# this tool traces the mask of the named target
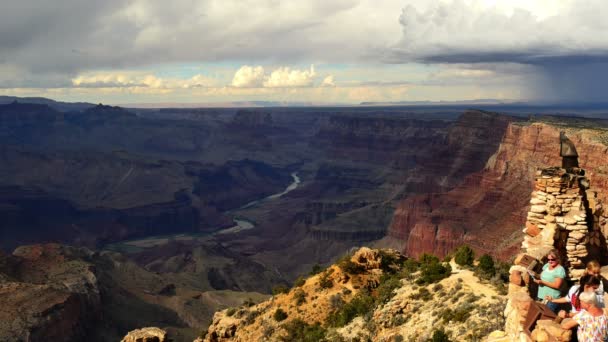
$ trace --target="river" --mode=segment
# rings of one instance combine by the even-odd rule
[[[165,244],[171,240],[190,240],[209,234],[197,234],[182,233],[159,236],[151,236],[139,239],[122,241],[106,245],[104,249],[127,253],[140,251],[146,248],[154,247]],[[258,200],[250,202],[233,211],[225,212],[229,215],[235,211],[250,208],[264,202],[277,199],[298,188],[301,181],[296,172],[290,173],[293,180],[282,192],[274,194]],[[217,231],[210,235],[234,233],[254,228],[256,224],[242,218],[233,217],[234,226]]]
[[[246,204],[235,210],[241,210],[253,207],[261,203],[268,201],[277,199],[290,192],[294,190],[298,187],[301,182],[300,178],[298,176],[296,171],[291,174],[293,181],[284,191],[266,197],[262,199],[253,201]],[[255,223],[242,219],[233,218],[236,225],[219,231],[213,234],[220,234],[233,233],[245,230],[255,228]]]

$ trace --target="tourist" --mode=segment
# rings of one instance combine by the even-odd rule
[[[569,320],[564,320],[561,325],[563,329],[572,329],[578,326],[577,335],[579,342],[602,342],[608,340],[608,317],[605,316],[603,310],[597,306],[597,297],[595,293],[591,292],[581,292],[579,300],[580,298],[581,311]]]
[[[560,310],[558,315],[563,318],[572,317],[580,311],[580,294],[583,292],[595,292],[599,287],[601,282],[599,278],[590,274],[586,274],[581,277],[579,284],[572,286],[565,297],[555,299],[548,295],[545,299],[549,302],[556,303],[571,303],[571,311],[567,313],[563,310]]]
[[[603,294],[604,296],[604,290],[608,285],[608,280],[601,275],[601,269],[600,265],[598,261],[593,260],[588,262],[586,266],[585,273],[586,274],[594,275],[600,279],[600,283],[599,287],[596,291],[598,302],[598,307],[603,308],[605,307],[604,299]]]
[[[565,269],[560,264],[559,252],[553,248],[547,255],[547,263],[543,267],[540,277],[534,277],[534,282],[539,285],[537,297],[540,301],[546,300],[547,296],[556,299],[561,297],[561,293],[560,291],[566,275]],[[547,307],[557,314],[559,309],[559,304],[554,302],[547,302]]]

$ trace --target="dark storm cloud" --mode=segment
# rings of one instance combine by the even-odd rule
[[[387,61],[395,63],[412,61],[435,64],[465,63],[472,64],[483,63],[487,64],[516,63],[528,65],[532,68],[526,82],[531,95],[537,98],[557,100],[599,100],[602,96],[596,87],[608,75],[608,22],[602,16],[608,9],[608,3],[602,0],[588,0],[583,3],[571,1],[556,14],[541,18],[527,10],[517,9],[510,14],[492,7],[482,7],[474,2],[466,3],[462,1],[443,2],[422,11],[409,4],[402,10],[400,21],[403,31],[402,39],[387,56]]]

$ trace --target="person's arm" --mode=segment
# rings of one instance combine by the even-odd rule
[[[553,298],[550,296],[548,296],[544,299],[547,299],[547,301],[555,303],[569,303],[570,301],[567,297]]]
[[[564,279],[556,277],[554,281],[552,282],[545,281],[541,279],[535,279],[534,282],[542,286],[546,286],[557,290],[561,289],[562,284]]]
[[[561,327],[564,329],[572,329],[578,325],[578,322],[574,319],[567,319],[569,320],[565,320],[561,323]]]

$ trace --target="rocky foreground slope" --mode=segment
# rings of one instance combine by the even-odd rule
[[[208,342],[233,341],[401,341],[426,341],[434,335],[443,333],[452,340],[465,341],[476,341],[497,329],[501,329],[504,323],[502,316],[505,297],[498,292],[504,289],[504,285],[495,286],[474,276],[472,271],[455,269],[427,255],[419,264],[411,259],[407,261],[395,250],[374,250],[364,247],[318,274],[298,282],[293,288],[255,305],[248,304],[217,312],[204,338]]]

